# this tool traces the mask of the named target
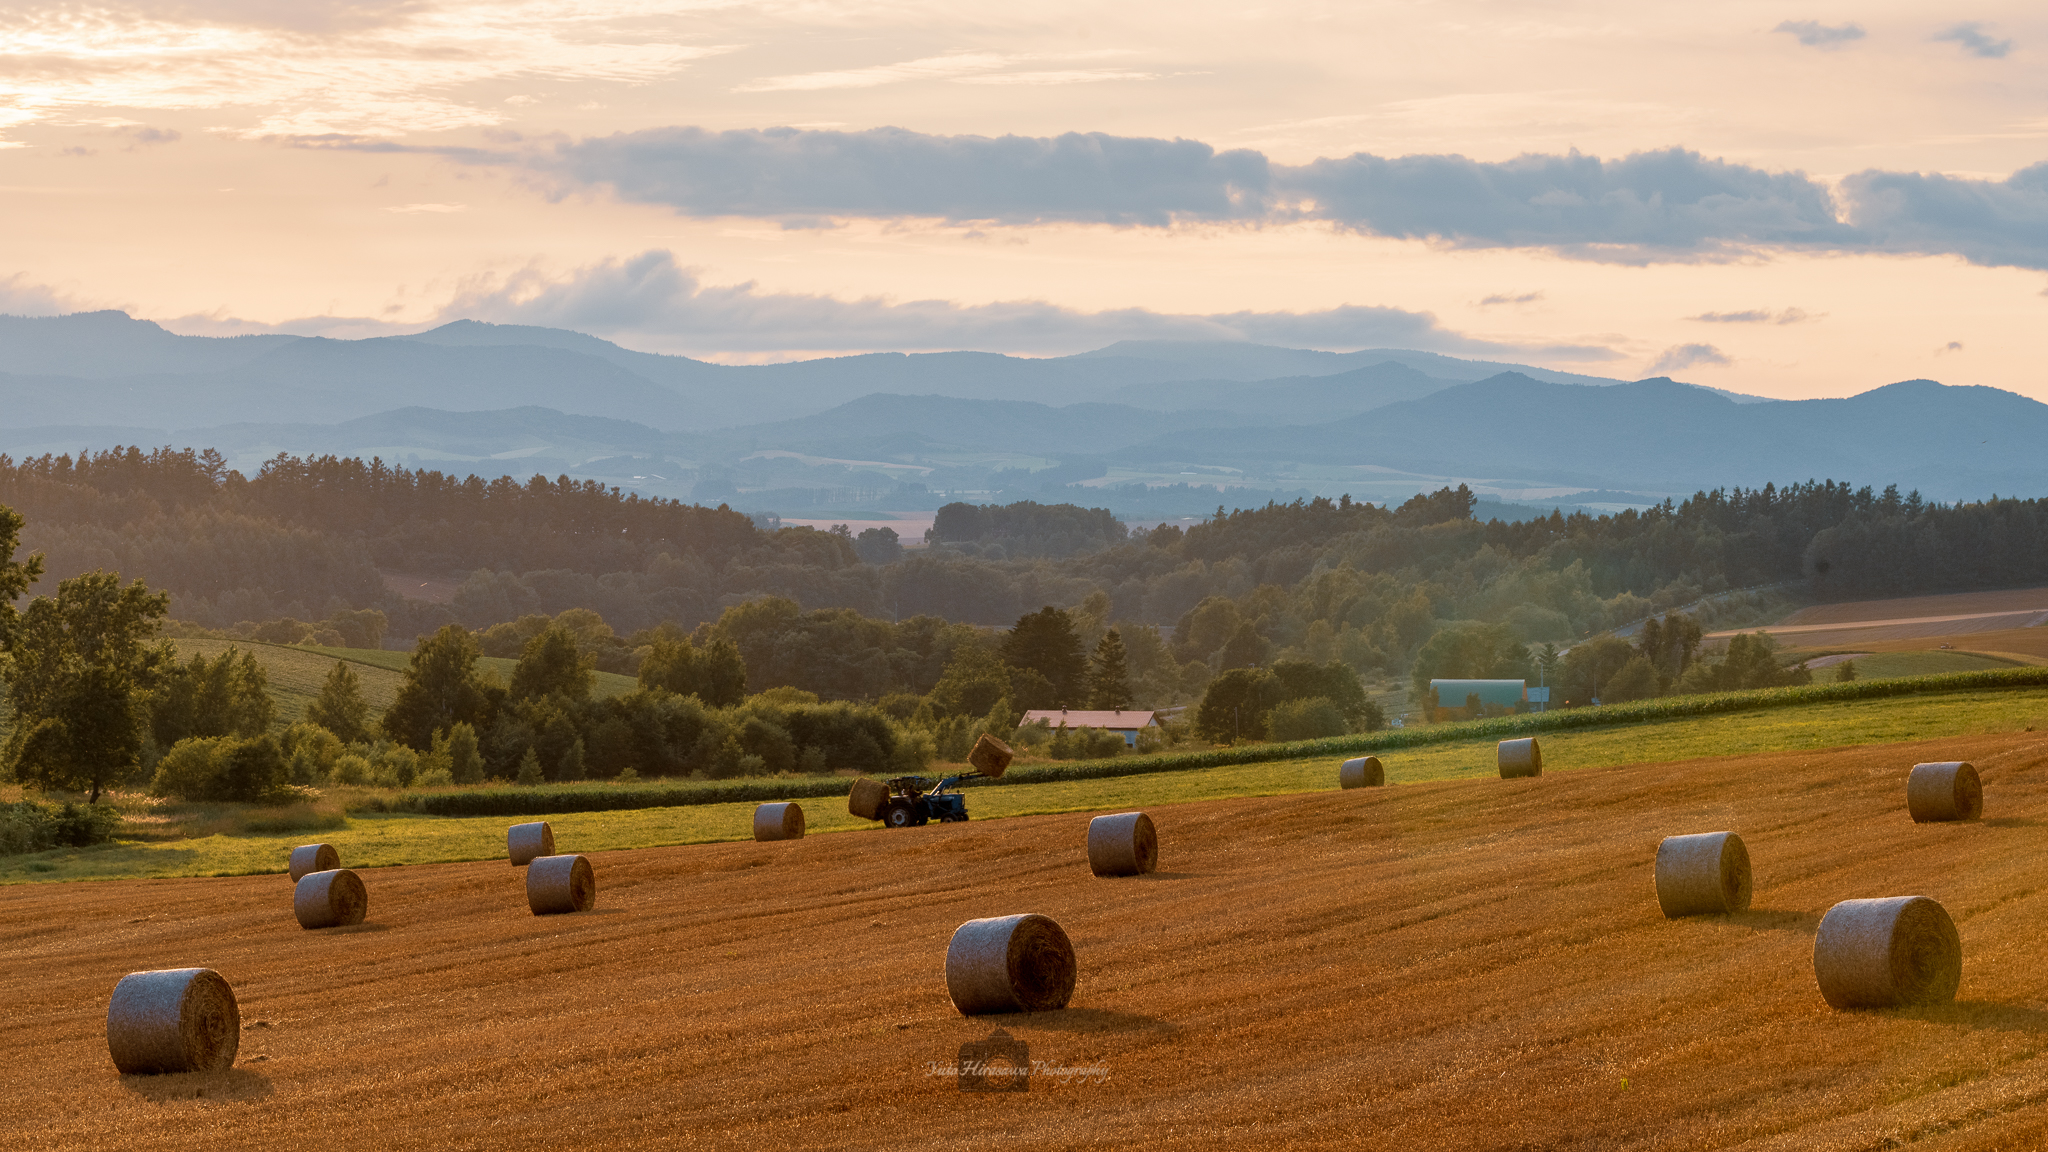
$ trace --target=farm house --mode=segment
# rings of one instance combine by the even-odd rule
[[[1063,726],[1069,729],[1092,728],[1115,732],[1123,736],[1127,747],[1135,747],[1140,729],[1157,726],[1154,711],[1118,710],[1030,710],[1025,712],[1021,725],[1031,725],[1042,721],[1050,728],[1057,729]]]

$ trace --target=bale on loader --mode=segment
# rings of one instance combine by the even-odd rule
[[[849,794],[848,807],[850,814],[863,819],[874,820],[880,818],[882,806],[887,802],[889,795],[888,787],[878,781],[862,778],[855,781]]]
[[[530,908],[535,916],[587,911],[594,907],[596,891],[594,869],[582,854],[538,857],[531,862],[527,876],[527,891]]]
[[[1909,775],[1907,797],[1909,813],[1916,823],[1977,820],[1982,814],[1982,791],[1980,777],[1973,765],[1967,762],[1940,762],[1914,765]]]
[[[979,736],[968,757],[968,762],[985,777],[1000,778],[1014,759],[1014,751],[1003,741],[985,733]]]
[[[1153,823],[1147,814],[1142,811],[1100,816],[1091,820],[1088,830],[1087,849],[1091,870],[1097,877],[1138,875],[1156,871],[1158,856],[1157,836]]]
[[[1666,837],[1659,843],[1654,876],[1658,901],[1665,916],[1672,919],[1699,914],[1718,914],[1745,911],[1750,907],[1753,885],[1750,861],[1743,841],[1732,831]]]
[[[294,913],[302,928],[309,930],[360,924],[366,918],[367,894],[363,882],[352,870],[334,869],[309,874],[300,880],[295,891]]]
[[[289,875],[295,883],[312,873],[332,870],[340,867],[338,852],[332,846],[323,843],[299,846],[293,849],[289,858]]]
[[[554,855],[555,844],[551,826],[547,821],[512,825],[508,831],[508,853],[511,863],[515,866],[527,865],[536,859]]]
[[[1541,751],[1535,737],[1499,741],[1497,751],[1498,769],[1501,779],[1541,776]]]
[[[758,842],[801,839],[805,832],[805,819],[801,806],[792,802],[760,804],[754,813],[753,828],[754,839]]]
[[[1379,787],[1384,785],[1384,771],[1380,760],[1373,755],[1342,761],[1339,776],[1341,789],[1350,789],[1362,787]]]
[[[238,1050],[240,1028],[238,1007],[231,987],[217,972],[206,967],[134,972],[119,980],[109,1001],[106,1032],[109,1054],[122,1074],[209,1072],[231,1068]]]
[[[1070,1001],[1075,986],[1076,962],[1072,943],[1057,923],[1042,914],[1025,914],[970,920],[958,928],[949,942],[946,960],[947,991],[957,1010],[967,1016],[1024,1011],[1030,1012],[1060,1009]]]
[[[1816,934],[1813,956],[1816,978],[1825,1001],[1835,1009],[1894,1007],[1952,1002],[1960,984],[1961,949],[1958,931],[1942,904],[1923,896],[1871,899],[1852,899],[1835,904],[1825,915]]]

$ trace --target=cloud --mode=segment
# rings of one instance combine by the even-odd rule
[[[2048,269],[2048,161],[2021,170],[2002,181],[1969,179],[1936,174],[1865,171],[1846,176],[1841,184],[1855,226],[1870,238],[1869,248],[1901,254],[1958,255],[1981,266]]]
[[[672,9],[658,0],[523,0],[514,3],[445,5],[407,0],[321,0],[308,4],[279,4],[262,0],[208,0],[163,5],[114,0],[81,7],[61,4],[23,5],[0,17],[0,128],[81,108],[250,110],[256,121],[242,135],[394,134],[493,125],[505,119],[505,105],[473,103],[463,91],[484,81],[504,79],[643,83],[669,77],[701,59],[733,48],[616,35],[619,21]]]
[[[1516,305],[1538,302],[1544,298],[1543,292],[1536,291],[1519,294],[1496,294],[1488,296],[1479,301],[1479,306]]]
[[[1657,376],[1699,365],[1722,366],[1730,365],[1733,361],[1712,344],[1692,343],[1667,348],[1647,369],[1649,376]]]
[[[1725,324],[1768,323],[1780,325],[1788,325],[1818,318],[1798,308],[1787,308],[1775,314],[1768,309],[1756,309],[1734,312],[1709,312],[1685,318],[1693,321]]]
[[[1429,313],[1386,307],[1349,305],[1311,312],[1164,313],[1137,308],[1089,312],[1028,300],[969,305],[942,300],[896,301],[875,297],[849,301],[822,295],[762,291],[754,284],[708,285],[668,252],[656,250],[587,266],[561,276],[530,268],[504,278],[471,281],[441,310],[440,322],[462,318],[568,328],[623,340],[630,345],[711,353],[778,353],[969,349],[1031,354],[1067,354],[1127,339],[1233,340],[1338,350],[1397,347],[1461,354],[1545,356],[1583,363],[1616,358],[1608,348],[1582,345],[1517,344],[1477,339],[1445,328]]]
[[[1773,32],[1794,34],[1803,46],[1832,49],[1865,37],[1866,33],[1862,27],[1852,22],[1837,26],[1827,26],[1811,20],[1798,21],[1786,20],[1774,28]]]
[[[1580,259],[1631,262],[1719,256],[1758,245],[1814,246],[1850,242],[1853,236],[1838,221],[1829,191],[1800,173],[1772,173],[1675,148],[1605,161],[1573,151],[1567,155],[1526,155],[1502,162],[1481,162],[1454,155],[1425,155],[1389,159],[1365,154],[1319,161],[1275,173],[1284,190],[1314,199],[1307,215],[1359,233],[1433,241],[1457,248],[1543,247]]]
[[[2011,39],[1994,39],[1983,32],[1984,25],[1980,22],[1970,21],[1955,24],[1931,37],[1934,42],[1956,42],[1965,52],[1978,57],[1995,59],[2005,57],[2015,44]]]
[[[182,134],[176,130],[156,128],[144,125],[134,125],[122,128],[117,134],[126,137],[130,142],[127,150],[133,151],[143,147],[172,143],[182,139]]]
[[[1964,350],[1964,343],[1957,341],[1950,341],[1943,348],[1935,350],[1937,355],[1942,355],[1951,352],[1959,352]]]
[[[0,279],[0,315],[29,316],[47,316],[60,315],[89,309],[90,305],[70,294],[46,285],[29,281],[25,273],[17,273]]]
[[[1269,167],[1264,155],[1244,150],[1220,152],[1199,141],[1071,133],[1056,137],[936,136],[887,127],[858,132],[775,129],[713,132],[689,126],[623,133],[564,144],[536,163],[572,184],[609,184],[625,200],[663,204],[693,216],[834,217],[915,217],[1022,224],[1060,221],[1162,226],[1181,221],[1259,219],[1268,213]]]

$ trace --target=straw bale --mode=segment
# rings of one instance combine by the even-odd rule
[[[1156,831],[1149,816],[1141,811],[1099,816],[1090,821],[1086,849],[1091,869],[1096,876],[1129,876],[1153,872],[1157,869],[1158,851]]]
[[[760,804],[754,813],[753,830],[755,841],[773,841],[801,839],[805,832],[805,818],[800,805],[792,802]]]
[[[1672,919],[1697,914],[1720,914],[1744,911],[1750,906],[1753,886],[1751,864],[1743,840],[1731,831],[1667,837],[1660,842],[1655,864],[1655,885],[1658,901],[1665,916]]]
[[[1047,1011],[1065,1007],[1073,995],[1077,966],[1072,943],[1057,923],[1042,914],[1025,914],[968,921],[957,929],[948,946],[946,961],[947,991],[957,1010],[967,1016],[1022,1011]]]
[[[1003,741],[984,733],[978,738],[969,755],[969,763],[983,775],[992,778],[1001,778],[1014,759],[1014,751]]]
[[[361,924],[367,911],[367,896],[365,886],[355,872],[345,869],[335,869],[308,874],[300,880],[295,891],[294,913],[302,927],[307,930]]]
[[[311,873],[333,870],[340,867],[338,852],[332,846],[323,843],[299,846],[292,850],[289,860],[289,872],[291,878],[295,883]]]
[[[555,844],[551,826],[547,821],[512,825],[508,831],[508,853],[511,863],[515,866],[527,865],[537,858],[554,855]]]
[[[1973,765],[1967,762],[1940,762],[1915,765],[1908,776],[1908,811],[1915,823],[1977,820],[1982,814],[1982,790],[1980,777]]]
[[[595,905],[596,887],[593,869],[586,857],[580,855],[541,856],[531,862],[527,876],[527,891],[530,907],[534,915],[547,915],[591,910]]]
[[[850,814],[863,819],[879,819],[882,806],[886,803],[889,794],[887,787],[878,781],[863,778],[855,781],[849,795],[848,807]]]
[[[231,1068],[238,1050],[240,1031],[238,1006],[231,986],[215,971],[205,967],[135,972],[120,979],[109,1001],[106,1030],[109,1053],[122,1074],[208,1072]]]
[[[1953,1002],[1959,986],[1961,963],[1960,936],[1944,906],[1924,895],[1873,899],[1852,899],[1835,904],[1823,918],[1815,938],[1813,960],[1818,985],[1826,1002],[1835,1009],[1895,1007]]]
[[[1373,755],[1343,761],[1340,767],[1340,786],[1344,789],[1364,787],[1379,787],[1384,785],[1384,771],[1380,760]]]
[[[1540,776],[1542,765],[1540,747],[1535,737],[1499,741],[1497,755],[1500,778],[1532,777]]]

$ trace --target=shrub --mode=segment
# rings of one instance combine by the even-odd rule
[[[251,738],[188,738],[173,746],[159,764],[151,789],[159,796],[177,796],[189,801],[273,804],[288,803],[296,797],[290,788],[291,769],[277,741],[268,735]]]
[[[120,823],[120,814],[108,806],[93,804],[44,805],[29,800],[15,803],[0,803],[0,855],[31,853],[64,846],[81,847],[111,841]]]
[[[1285,702],[1277,706],[1267,720],[1270,737],[1278,742],[1341,736],[1346,732],[1345,718],[1334,703],[1323,696]]]

